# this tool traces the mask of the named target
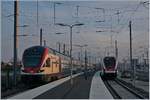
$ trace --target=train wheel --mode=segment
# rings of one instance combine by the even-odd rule
[[[114,75],[115,79],[117,77],[117,73],[115,73]]]
[[[58,77],[56,75],[55,80],[58,80]]]
[[[54,77],[51,77],[51,81],[54,81]]]

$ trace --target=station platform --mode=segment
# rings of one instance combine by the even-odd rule
[[[98,73],[97,71],[93,77],[91,85],[90,94],[90,98],[88,99],[113,99],[112,95],[110,93],[106,87],[105,86],[100,76],[100,71],[98,71]]]
[[[13,99],[113,99],[113,98],[105,86],[100,76],[100,72],[99,71],[97,72],[88,72],[87,76],[87,80],[85,77],[83,73],[78,74],[73,76],[73,85],[70,84],[70,77],[69,77],[52,82],[44,86],[40,87],[40,89],[36,89],[30,90],[25,93],[22,93],[17,95],[13,97],[10,98]],[[56,83],[62,83],[57,85],[56,84]],[[65,80],[67,81],[62,81]],[[54,85],[56,86],[51,86]],[[42,89],[43,88],[45,89]]]

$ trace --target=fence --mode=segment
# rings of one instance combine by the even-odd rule
[[[1,69],[1,91],[7,91],[7,90],[12,88],[13,86],[13,70],[9,68],[10,69]],[[16,79],[17,85],[19,83],[21,79],[20,76],[20,68],[16,68]]]

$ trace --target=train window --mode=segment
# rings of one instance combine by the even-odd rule
[[[57,60],[56,62],[56,68],[57,66]]]
[[[115,66],[116,62],[115,58],[113,57],[105,57],[104,59],[104,63],[106,67],[109,66]]]
[[[56,62],[56,67],[60,66],[59,65],[59,62],[57,60]]]
[[[46,67],[50,67],[50,59],[49,57],[46,61]]]

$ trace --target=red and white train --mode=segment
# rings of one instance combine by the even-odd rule
[[[115,57],[111,56],[108,56],[104,57],[103,61],[103,65],[102,74],[104,77],[116,77],[117,75],[117,65],[118,63]]]
[[[48,47],[42,46],[35,46],[28,48],[24,51],[22,59],[23,62],[23,66],[21,72],[21,78],[24,83],[36,82],[48,82],[52,80],[53,80],[70,75],[70,70],[69,61],[70,57],[61,53],[60,53],[53,49]],[[76,61],[73,61],[73,63],[75,62],[76,66],[80,65],[78,64],[81,64]]]

